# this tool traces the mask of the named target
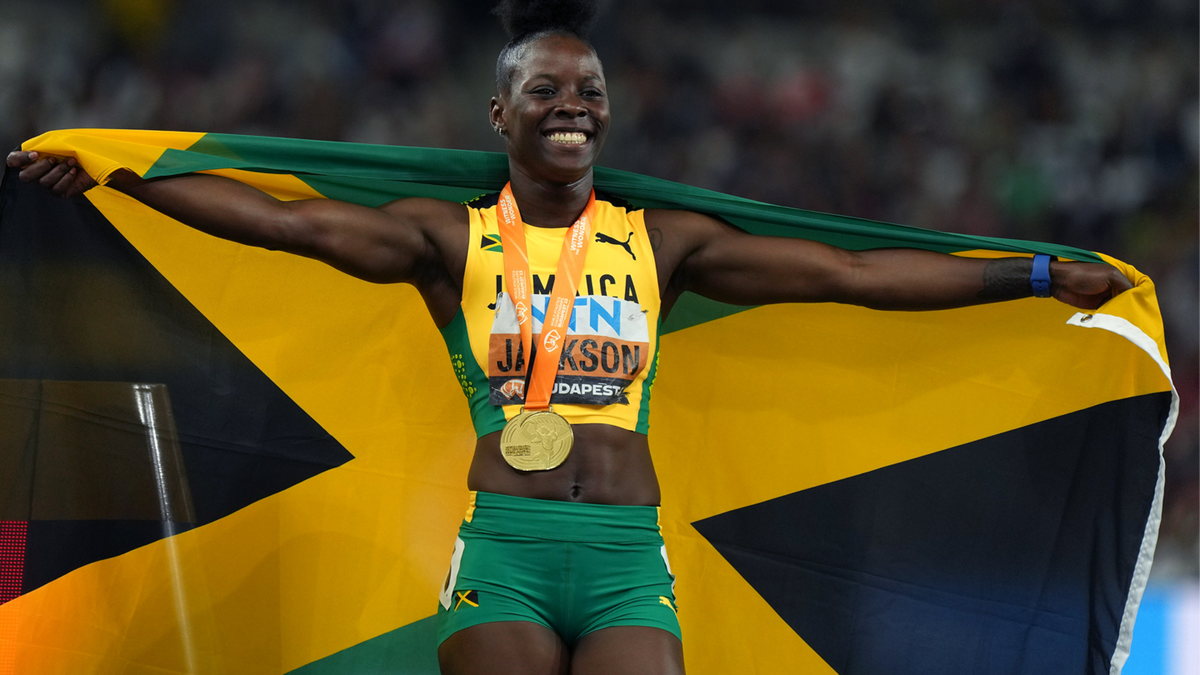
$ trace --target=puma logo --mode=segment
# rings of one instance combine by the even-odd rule
[[[628,238],[623,242],[615,239],[605,234],[597,232],[595,241],[599,243],[606,243],[621,246],[630,254],[634,261],[636,261],[636,255],[633,253],[629,244],[634,233],[630,232]]]

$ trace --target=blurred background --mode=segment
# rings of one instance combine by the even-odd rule
[[[609,81],[613,125],[603,164],[778,204],[973,234],[1058,242],[1111,254],[1136,266],[1156,281],[1181,408],[1179,422],[1166,448],[1167,474],[1161,538],[1127,673],[1200,673],[1200,551],[1198,547],[1200,487],[1198,183],[1200,140],[1198,9],[1196,0],[983,0],[967,3],[944,0],[803,1],[609,0],[593,35]],[[7,149],[46,130],[75,127],[115,127],[220,132],[500,151],[503,147],[486,120],[496,56],[505,39],[485,0],[0,0],[0,141]]]

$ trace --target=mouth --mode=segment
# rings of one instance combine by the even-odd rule
[[[565,146],[580,146],[586,143],[590,138],[590,134],[583,131],[573,131],[551,130],[543,133],[544,137],[553,143]]]

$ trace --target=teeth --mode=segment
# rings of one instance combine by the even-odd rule
[[[559,143],[577,145],[586,142],[586,135],[582,132],[554,132],[546,136],[552,141]]]

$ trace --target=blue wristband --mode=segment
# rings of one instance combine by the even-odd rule
[[[1050,275],[1050,264],[1051,256],[1044,254],[1036,254],[1033,259],[1033,266],[1030,280],[1034,296],[1041,298],[1051,297],[1050,286],[1051,282]]]

